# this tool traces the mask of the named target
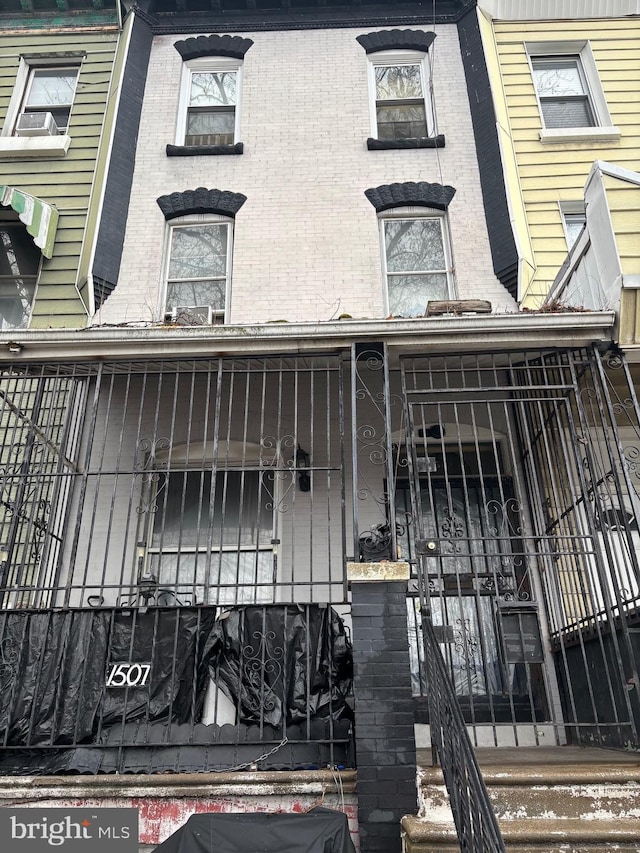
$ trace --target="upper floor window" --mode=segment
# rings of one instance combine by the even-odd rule
[[[560,203],[560,211],[567,244],[568,248],[571,249],[582,231],[586,223],[586,215],[584,202],[578,201],[566,201]]]
[[[169,242],[166,283],[165,313],[178,322],[198,324],[223,323],[227,306],[230,277],[232,232],[232,222],[221,217],[200,215],[184,218],[169,225]]]
[[[421,30],[383,30],[361,35],[356,39],[366,52],[368,61],[371,132],[372,136],[367,140],[367,147],[371,150],[390,148],[419,148],[444,146],[444,137],[436,134],[431,84],[431,72],[428,52],[435,38],[435,33]]]
[[[425,215],[412,216],[394,215],[381,218],[382,241],[387,291],[388,311],[390,315],[404,317],[424,316],[428,300],[447,300],[450,295],[451,263],[445,216]]]
[[[188,146],[226,146],[233,145],[239,140],[239,106],[241,63],[231,58],[219,58],[203,57],[184,63],[182,87],[176,144]]]
[[[613,126],[599,78],[596,64],[589,42],[584,41],[528,42],[526,47],[530,62],[531,72],[540,112],[542,127],[539,134],[542,142],[561,142],[585,140],[606,140],[617,139],[620,135],[619,129]]]
[[[596,124],[593,110],[590,100],[585,76],[579,56],[536,56],[531,59],[534,80],[545,125],[550,128],[567,127],[590,127]]]
[[[445,300],[451,297],[453,286],[453,268],[446,216],[448,208],[456,192],[453,186],[424,182],[405,182],[378,186],[365,190],[365,195],[376,210],[380,221],[382,257],[386,287],[386,306],[388,314],[399,317],[420,317],[425,315],[427,302],[431,300]]]
[[[243,143],[239,141],[240,135],[239,123],[242,67],[245,55],[253,44],[253,40],[237,35],[212,34],[208,36],[191,37],[173,43],[183,61],[181,87],[175,145],[167,144],[166,151],[168,156],[235,154],[243,154]]]
[[[246,200],[245,195],[231,191],[199,187],[194,190],[173,193],[159,197],[157,202],[168,223],[167,251],[165,265],[164,314],[175,321],[196,325],[215,322],[224,323],[229,310],[232,246],[232,226],[236,215]]]
[[[0,157],[64,157],[72,141],[68,134],[71,115],[84,53],[76,53],[71,58],[67,55],[58,62],[50,55],[21,56],[11,97],[0,133]]]
[[[391,56],[371,60],[370,69],[373,76],[372,87],[375,97],[375,121],[374,134],[380,140],[400,140],[431,136],[433,132],[433,119],[426,95],[428,88],[428,69],[423,56],[413,60],[406,58],[402,61]]]
[[[10,212],[2,214],[0,221],[0,330],[26,329],[29,324],[40,264],[41,254],[23,224]]]
[[[79,71],[78,67],[35,67],[30,69],[22,110],[15,127],[15,135],[44,135],[57,133],[62,134],[67,132]],[[51,116],[53,123],[46,117]]]

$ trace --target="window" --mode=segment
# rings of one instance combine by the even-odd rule
[[[48,157],[65,157],[71,142],[68,130],[83,54],[78,52],[73,58],[66,56],[56,63],[51,55],[21,57],[12,93],[0,134],[0,158],[20,158],[37,156]]]
[[[159,484],[149,551],[149,569],[161,587],[173,592],[179,602],[193,601],[224,604],[269,602],[273,600],[273,498],[274,480],[271,472],[245,471],[219,471],[213,476],[211,471],[170,472]]]
[[[579,56],[545,57],[531,57],[533,76],[545,125],[549,128],[576,127],[593,127],[596,123],[589,97],[587,85]]]
[[[393,140],[397,141],[422,138],[433,135],[433,117],[428,95],[428,67],[425,54],[414,52],[401,52],[383,51],[370,58],[370,85],[374,103],[372,111],[372,135],[380,140]]]
[[[42,115],[48,113],[52,115],[57,133],[63,134],[67,132],[70,113],[74,97],[79,69],[75,67],[34,67],[30,69],[21,115]],[[15,133],[21,123],[19,119],[16,125]]]
[[[29,324],[39,268],[41,255],[23,224],[18,221],[16,216],[15,220],[5,218],[0,221],[0,330],[26,329]]]
[[[583,202],[560,202],[560,209],[567,245],[571,250],[586,223],[586,214]]]
[[[414,218],[404,217],[385,218],[381,222],[389,315],[408,317],[424,316],[428,300],[441,300],[449,298],[451,271],[450,255],[446,233],[444,216],[423,216]]]
[[[526,47],[530,62],[532,78],[538,102],[542,125],[540,136],[541,142],[562,142],[586,140],[614,140],[620,137],[619,129],[613,126],[599,78],[596,64],[589,42],[584,41],[528,42]]]
[[[197,324],[224,322],[228,296],[231,249],[231,223],[218,216],[189,217],[190,221],[173,224],[169,227],[169,251],[165,307],[166,312],[178,320],[182,319]]]
[[[183,83],[176,141],[178,145],[193,146],[233,145],[239,139],[238,114],[240,87],[240,65],[237,60],[221,58],[213,59],[207,57],[193,60],[184,64],[183,71]]]

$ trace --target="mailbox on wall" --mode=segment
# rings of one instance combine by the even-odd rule
[[[505,658],[505,663],[509,664],[528,663],[542,663],[544,659],[544,649],[541,634],[537,606],[520,602],[503,602],[498,609],[498,622]]]

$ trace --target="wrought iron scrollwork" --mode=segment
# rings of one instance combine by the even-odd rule
[[[382,523],[373,526],[359,535],[359,553],[361,562],[378,562],[388,560],[395,560],[397,556],[392,553],[393,545],[393,539],[390,525],[386,523]],[[396,535],[401,537],[404,533],[404,528],[398,524],[396,526]]]
[[[355,360],[355,394],[356,406],[366,412],[367,422],[356,427],[355,436],[356,465],[358,482],[357,497],[359,501],[372,501],[380,510],[382,514],[387,515],[388,495],[377,481],[375,485],[369,481],[368,472],[388,468],[391,462],[389,454],[391,425],[386,411],[398,407],[401,412],[401,429],[404,422],[404,414],[400,396],[389,394],[389,389],[385,387],[384,370],[384,361],[379,351],[372,349],[361,352]],[[382,391],[374,388],[375,384],[382,385]],[[398,454],[392,449],[395,459]],[[389,484],[389,488],[393,491],[393,484]],[[383,471],[380,481],[385,478]],[[365,371],[372,375],[367,377]]]
[[[3,640],[0,644],[0,689],[5,690],[9,688],[14,678],[17,664],[19,657],[19,651],[15,641],[9,637]]]
[[[446,509],[444,513],[444,520],[440,526],[440,530],[442,537],[449,538],[460,538],[464,536],[464,525],[463,521],[456,513]]]
[[[261,446],[272,459],[272,464],[269,468],[268,475],[264,471],[261,477],[261,487],[267,496],[265,509],[282,514],[288,512],[290,508],[287,498],[294,488],[296,481],[296,476],[300,477],[303,470],[306,476],[309,476],[309,465],[308,460],[304,469],[298,468],[299,452],[299,443],[294,435],[288,434],[277,438],[273,436],[266,436],[262,439]]]
[[[141,485],[140,497],[136,510],[137,515],[154,514],[158,508],[158,498],[166,485],[167,475],[165,470],[166,464],[158,462],[158,454],[167,452],[171,446],[170,439],[163,437],[154,440],[146,437],[139,440],[137,444],[137,460],[135,464],[135,475],[140,479]],[[160,485],[161,478],[164,478],[164,483]]]
[[[280,647],[273,647],[271,656],[267,656],[269,645],[276,637],[275,632],[270,631],[263,633],[255,630],[252,635],[255,643],[246,645],[242,650],[243,668],[245,678],[250,688],[243,692],[248,709],[254,713],[259,713],[263,716],[277,710],[281,702],[275,691],[276,684],[282,681],[283,671],[284,649]]]

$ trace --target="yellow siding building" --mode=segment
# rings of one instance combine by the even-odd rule
[[[584,205],[584,187],[594,160],[606,161],[635,172],[640,168],[640,17],[636,15],[582,19],[571,15],[570,3],[556,2],[554,20],[524,20],[524,15],[543,11],[540,2],[526,5],[517,1],[509,5],[481,1],[478,11],[492,87],[511,214],[519,255],[519,297],[522,307],[539,309],[565,258]],[[591,127],[558,127],[552,109],[562,100],[563,108],[590,109]],[[561,63],[563,80],[555,91],[540,81],[555,62]],[[600,6],[602,13],[623,11],[636,5],[604,1]],[[638,233],[637,211],[628,211],[627,231]],[[504,14],[517,19],[499,19],[504,8]],[[573,94],[563,100],[562,96],[570,90]]]

